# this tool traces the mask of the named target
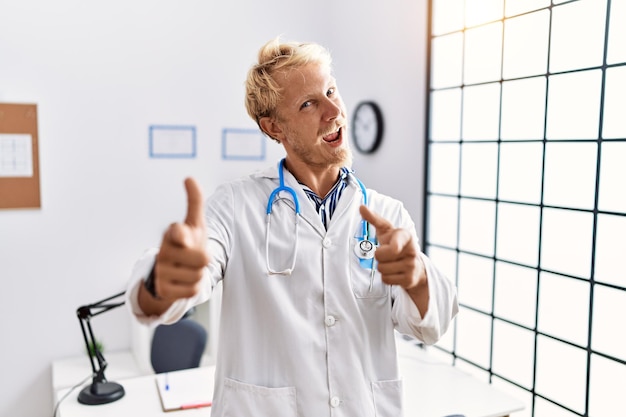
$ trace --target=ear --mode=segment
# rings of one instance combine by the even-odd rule
[[[279,124],[275,120],[274,118],[265,116],[259,119],[259,125],[263,132],[276,141],[281,142],[284,137],[283,132]]]

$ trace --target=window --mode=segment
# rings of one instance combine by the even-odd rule
[[[626,75],[626,0],[431,0],[431,16],[427,183],[425,219],[425,252],[457,283],[461,310],[450,334],[434,347],[456,364],[527,402],[524,417],[611,416],[623,408],[621,399],[626,381],[626,328],[620,321],[626,314],[626,273],[622,263],[626,253]]]

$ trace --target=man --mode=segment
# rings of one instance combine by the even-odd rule
[[[179,319],[189,307],[207,300],[218,281],[223,283],[219,344],[212,416],[286,416],[319,417],[323,416],[394,417],[402,416],[402,385],[397,367],[394,328],[430,344],[438,340],[458,311],[455,289],[420,250],[414,224],[400,202],[365,188],[348,168],[351,163],[346,110],[331,72],[331,57],[325,49],[315,44],[282,43],[276,38],[260,48],[258,63],[250,69],[246,85],[246,107],[263,132],[284,146],[286,157],[278,166],[223,185],[204,204],[200,188],[194,180],[187,179],[188,210],[185,222],[172,224],[164,234],[160,249],[149,252],[136,266],[128,295],[134,314],[143,322],[170,323]],[[377,247],[374,259],[361,245]]]

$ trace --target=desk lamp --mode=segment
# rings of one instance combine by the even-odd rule
[[[125,393],[123,386],[117,383],[107,381],[104,372],[108,364],[99,348],[93,333],[90,319],[95,316],[123,305],[125,301],[112,302],[110,301],[122,296],[126,293],[122,292],[120,293],[89,305],[82,306],[77,309],[77,313],[91,365],[93,373],[92,383],[81,390],[78,396],[78,401],[83,404],[88,405],[97,405],[111,403],[123,397]],[[96,369],[96,359],[98,367]]]

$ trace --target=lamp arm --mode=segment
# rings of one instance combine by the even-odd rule
[[[92,374],[95,378],[97,372],[95,363],[93,355],[92,355],[89,347],[91,342],[92,346],[96,347],[96,345],[90,323],[90,315],[85,316],[81,315],[81,310],[85,307],[81,307],[77,312],[79,321],[85,344],[86,352],[90,360],[92,370]]]
[[[107,368],[108,364],[96,342],[93,332],[90,319],[95,316],[123,305],[125,301],[114,303],[107,302],[125,294],[125,291],[95,303],[79,307],[76,312],[81,328],[87,351],[91,364],[93,377],[91,386],[83,390],[79,396],[79,402],[90,405],[101,404],[117,400],[124,395],[124,390],[119,384],[107,382],[104,372]],[[90,349],[90,343],[93,348],[93,356]]]

